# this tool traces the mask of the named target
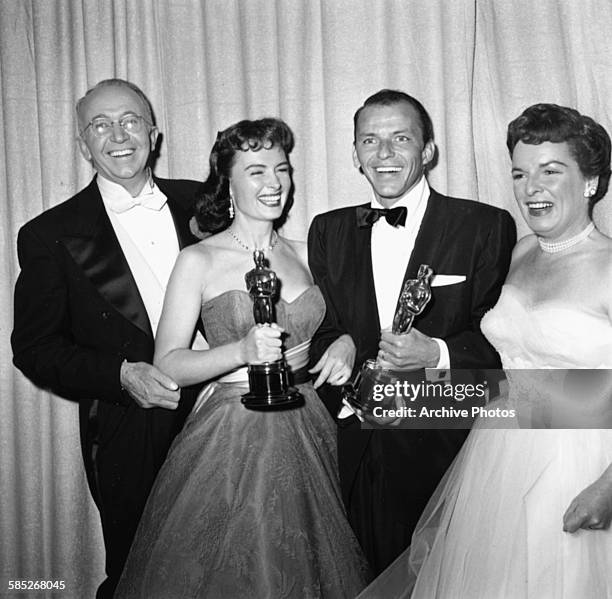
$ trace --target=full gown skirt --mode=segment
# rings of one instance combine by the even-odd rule
[[[612,462],[612,430],[588,428],[574,429],[550,428],[560,413],[576,423],[571,415],[590,414],[582,426],[592,426],[599,418],[609,426],[610,394],[609,373],[604,373],[608,381],[603,403],[595,403],[596,412],[589,396],[575,396],[577,403],[568,410],[567,397],[561,391],[567,372],[549,369],[612,369],[612,327],[606,317],[560,301],[549,301],[529,306],[517,288],[505,285],[497,305],[482,319],[482,330],[500,354],[508,376],[509,393],[497,402],[497,407],[516,410],[517,417],[513,422],[478,419],[466,442],[426,508],[416,528],[411,546],[361,594],[358,598],[469,599],[612,599],[612,530],[579,530],[572,534],[563,531],[563,517],[572,500],[599,477]],[[521,428],[528,424],[545,428]]]
[[[339,488],[335,425],[310,383],[298,386],[305,400],[304,406],[284,411],[265,412],[247,410],[240,401],[247,388],[242,384],[217,382],[205,403],[197,406],[174,443],[152,491],[117,592],[118,598],[210,599],[353,598],[368,582],[368,567],[346,518]],[[242,338],[253,325],[253,303],[247,292],[229,291],[203,304],[202,319],[211,348]],[[311,287],[291,303],[278,301],[275,320],[285,329],[285,349],[290,349],[309,339],[320,323],[326,306],[317,287]]]

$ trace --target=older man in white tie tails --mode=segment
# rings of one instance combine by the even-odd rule
[[[77,104],[80,150],[98,173],[89,185],[73,197],[50,209],[23,226],[18,236],[18,252],[21,271],[15,288],[15,319],[12,340],[15,365],[36,384],[79,403],[82,449],[90,490],[100,511],[106,552],[106,579],[98,590],[97,597],[112,597],[153,480],[193,403],[195,389],[181,392],[176,383],[152,365],[155,332],[169,275],[180,248],[195,241],[189,229],[190,206],[198,186],[197,182],[158,179],[152,175],[149,162],[158,137],[150,104],[143,92],[132,83],[116,78],[98,82]]]

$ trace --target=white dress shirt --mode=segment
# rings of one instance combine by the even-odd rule
[[[372,228],[371,239],[371,252],[374,283],[381,329],[391,330],[397,302],[401,289],[405,272],[409,262],[428,202],[430,189],[424,175],[415,186],[393,204],[393,208],[403,206],[407,207],[407,217],[405,226],[392,227],[384,218],[377,219]],[[450,358],[447,344],[442,339],[433,338],[439,346],[440,357],[436,368],[450,368]],[[373,208],[385,208],[374,195],[371,204]]]
[[[157,186],[151,177],[139,195],[134,199],[124,187],[98,175],[97,182],[106,211],[127,261],[143,301],[154,335],[157,330],[165,292],[169,277],[179,252],[179,245],[172,215],[168,206],[166,197]],[[138,204],[128,207],[132,200],[143,201],[148,207]]]

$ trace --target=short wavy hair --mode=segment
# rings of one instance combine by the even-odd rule
[[[430,116],[424,106],[417,99],[402,91],[389,89],[382,89],[366,99],[363,104],[355,113],[353,118],[354,130],[354,137],[356,136],[358,121],[361,113],[367,106],[389,106],[404,102],[412,106],[417,113],[420,121],[421,131],[423,139],[423,144],[434,140],[434,133],[433,124]]]
[[[589,199],[589,216],[592,215],[593,207],[606,194],[610,180],[611,142],[610,137],[606,130],[592,118],[581,114],[575,109],[554,104],[540,103],[529,107],[508,125],[507,138],[507,146],[511,156],[517,143],[521,141],[526,144],[538,145],[544,142],[560,143],[564,142],[568,144],[571,154],[585,178],[599,177],[596,193]]]
[[[229,214],[230,201],[229,192],[230,173],[238,151],[256,151],[279,147],[289,156],[294,146],[294,136],[288,125],[282,120],[275,118],[264,118],[257,120],[243,120],[218,133],[209,158],[210,170],[207,180],[203,184],[202,189],[194,206],[196,222],[202,232],[215,233],[224,230],[231,222]]]

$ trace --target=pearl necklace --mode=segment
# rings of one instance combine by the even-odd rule
[[[583,230],[574,236],[562,241],[552,242],[547,241],[540,237],[537,238],[540,246],[544,252],[552,254],[564,251],[580,243],[588,237],[595,228],[595,226],[592,221],[591,223]]]
[[[230,228],[226,229],[227,233],[231,236],[238,245],[247,251],[251,252],[256,250],[263,251],[272,251],[279,241],[279,237],[276,231],[273,231],[270,245],[265,248],[254,248],[252,249],[237,236]]]

